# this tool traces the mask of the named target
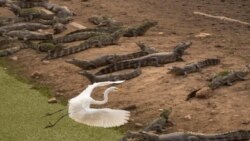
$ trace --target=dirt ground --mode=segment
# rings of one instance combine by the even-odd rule
[[[81,0],[52,0],[52,2],[67,6],[77,14],[76,21],[88,27],[93,27],[93,24],[88,23],[87,18],[93,15],[107,15],[111,16],[115,19],[122,22],[126,25],[134,25],[138,24],[145,19],[152,19],[158,21],[158,25],[147,32],[145,36],[129,38],[122,38],[118,45],[110,46],[99,49],[90,49],[83,52],[51,61],[47,64],[41,62],[41,58],[46,54],[41,54],[29,49],[23,50],[14,55],[9,57],[18,56],[18,61],[10,61],[19,72],[28,77],[35,72],[39,72],[41,76],[38,81],[50,87],[57,98],[63,97],[70,98],[80,93],[90,82],[84,77],[76,73],[81,69],[70,64],[65,63],[65,60],[74,57],[84,59],[92,59],[98,56],[112,53],[123,54],[129,53],[138,50],[135,43],[141,41],[161,51],[169,51],[179,42],[190,40],[194,43],[191,48],[187,50],[188,54],[183,57],[186,62],[180,62],[167,64],[163,67],[145,67],[141,76],[126,82],[120,85],[120,91],[109,96],[109,103],[102,107],[120,108],[135,104],[138,108],[132,112],[131,123],[140,123],[145,124],[158,116],[161,109],[171,107],[173,108],[173,112],[170,118],[176,125],[168,131],[170,132],[175,131],[216,132],[241,129],[250,129],[250,81],[237,82],[232,87],[223,87],[214,91],[212,97],[208,99],[194,99],[189,102],[185,101],[186,96],[192,89],[204,86],[209,83],[206,80],[210,75],[222,70],[235,69],[240,69],[250,62],[250,27],[245,25],[194,15],[193,12],[198,11],[214,15],[224,16],[248,22],[250,22],[250,0],[227,0],[223,1],[217,0],[190,0],[186,1],[180,0],[156,0],[152,1],[146,0],[90,0],[86,2],[81,2]],[[194,73],[184,77],[177,77],[167,73],[167,68],[175,65],[179,66],[208,57],[217,57],[221,59],[221,64],[217,66],[211,67],[203,70],[199,73]],[[102,99],[102,88],[95,91],[93,98]],[[202,32],[209,33],[212,35],[205,38],[198,38],[194,36]],[[1,8],[0,16],[8,14]]]

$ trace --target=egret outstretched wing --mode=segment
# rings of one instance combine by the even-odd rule
[[[80,95],[90,96],[94,88],[104,86],[111,84],[117,84],[125,82],[123,81],[108,81],[104,82],[100,82],[91,84],[93,85],[88,85],[88,86]]]
[[[129,116],[130,116],[130,112],[129,111],[121,110],[116,110],[107,108],[99,109],[90,108],[91,103],[92,104],[102,105],[108,102],[108,94],[112,91],[114,91],[118,89],[117,87],[110,87],[104,91],[104,99],[103,101],[99,101],[95,100],[90,97],[91,93],[95,87],[108,85],[110,84],[121,83],[124,81],[107,81],[109,82],[105,82],[95,83],[93,84],[88,86],[80,95],[73,98],[69,100],[69,111],[68,109],[69,117],[71,118],[77,122],[85,124],[91,126],[104,127],[104,128],[120,126],[128,122]]]
[[[71,115],[71,118],[77,122],[85,124],[91,126],[102,127],[106,128],[120,126],[128,122],[129,116],[130,116],[130,112],[129,111],[121,110],[117,110],[106,108],[102,109],[98,109],[89,108],[82,110],[82,111],[75,114]]]

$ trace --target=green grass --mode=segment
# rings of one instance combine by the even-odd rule
[[[55,141],[117,141],[121,137],[121,133],[119,131],[112,129],[95,128],[76,123],[67,117],[60,122],[53,128],[43,129],[48,123],[49,121],[53,122],[63,114],[54,115],[51,117],[41,117],[49,112],[55,111],[62,108],[65,108],[65,106],[58,104],[52,104],[54,105],[47,104],[47,100],[46,96],[39,91],[34,89],[31,89],[32,85],[22,82],[18,80],[15,77],[8,75],[0,65],[0,131],[0,141],[34,141],[38,140]],[[67,111],[64,111],[65,114]]]

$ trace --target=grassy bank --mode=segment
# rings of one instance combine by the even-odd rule
[[[7,74],[4,69],[0,66],[0,120],[0,141],[33,141],[37,140],[56,141],[64,140],[69,141],[117,141],[121,136],[120,132],[116,131],[112,129],[94,128],[82,125],[77,123],[73,121],[67,117],[60,122],[53,128],[45,129],[44,128],[48,123],[49,121],[54,122],[61,114],[55,115],[51,117],[41,117],[46,113],[60,109],[66,107],[59,104],[51,105],[47,104],[47,98],[37,90],[31,89],[31,85],[24,83]],[[64,111],[65,114],[68,111]]]

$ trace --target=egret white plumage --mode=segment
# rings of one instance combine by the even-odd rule
[[[94,88],[111,84],[116,84],[124,82],[125,81],[109,81],[105,82],[101,82],[90,85],[79,95],[69,100],[69,107],[68,111],[69,117],[76,121],[77,122],[85,124],[91,126],[102,127],[106,128],[120,126],[128,122],[129,116],[130,116],[130,112],[128,111],[115,109],[105,108],[100,109],[92,108],[89,106],[92,104],[101,105],[107,103],[108,99],[108,94],[113,91],[117,90],[119,88],[112,86],[105,90],[104,95],[104,100],[102,101],[98,101],[91,98],[91,94]]]

